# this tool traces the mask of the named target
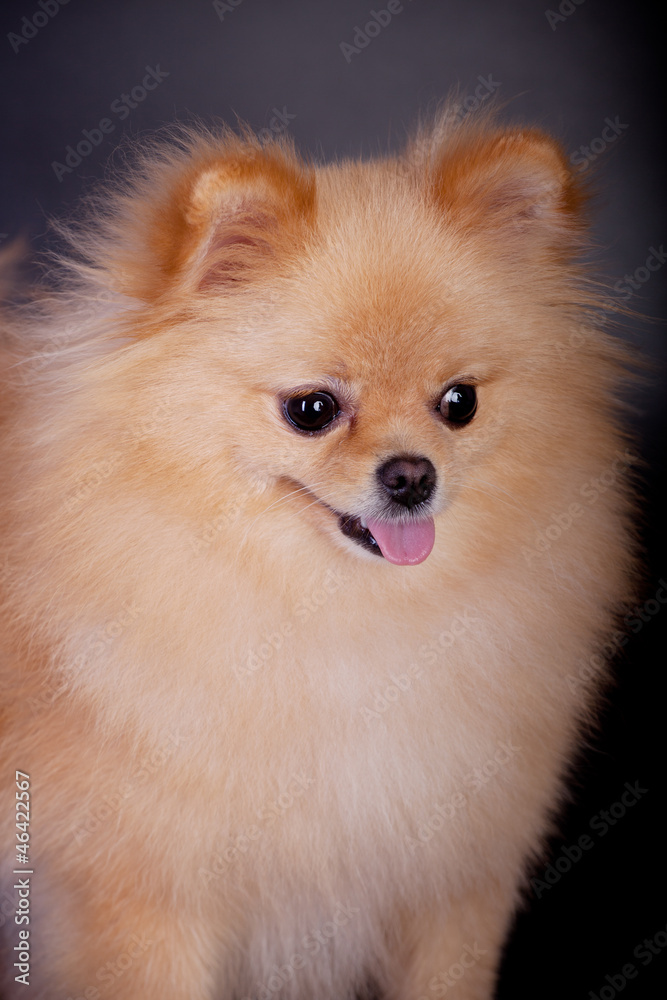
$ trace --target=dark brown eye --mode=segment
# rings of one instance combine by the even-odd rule
[[[442,398],[439,407],[442,417],[450,423],[461,425],[468,423],[474,417],[477,407],[477,394],[474,386],[466,384],[457,384],[448,389]]]
[[[334,420],[340,411],[337,402],[334,397],[327,393],[321,392],[314,392],[301,396],[291,397],[284,402],[284,412],[289,422],[299,429],[305,431],[315,432],[323,429]]]

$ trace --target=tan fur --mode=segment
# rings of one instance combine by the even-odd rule
[[[343,1000],[373,981],[388,1000],[431,1000],[451,965],[478,948],[457,988],[461,1000],[491,997],[499,955],[530,860],[542,849],[581,730],[593,717],[598,682],[566,683],[604,642],[633,587],[627,444],[617,426],[616,401],[624,353],[593,321],[597,295],[576,261],[582,247],[581,194],[556,143],[537,131],[500,129],[490,122],[454,125],[447,115],[419,133],[401,158],[317,167],[305,164],[285,145],[262,146],[248,134],[194,135],[146,149],[132,178],[93,207],[92,219],[72,230],[73,255],[54,284],[6,316],[1,501],[3,712],[2,889],[12,894],[14,769],[31,774],[31,997],[141,1000]],[[344,538],[330,509],[370,516],[377,465],[401,453],[426,455],[437,469],[435,548],[420,566],[393,566]],[[335,394],[345,413],[326,434],[300,435],[283,418],[280,400],[304,386]],[[478,386],[479,409],[471,424],[452,430],[434,410],[446,384],[468,379]],[[539,552],[536,539],[575,502],[583,511]],[[612,484],[591,503],[581,489],[612,467]],[[18,928],[9,920],[1,932],[9,954]],[[8,997],[24,995],[8,971]]]

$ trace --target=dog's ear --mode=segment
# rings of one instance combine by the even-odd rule
[[[226,136],[218,145],[213,139],[199,140],[185,157],[153,167],[146,156],[141,197],[127,200],[124,216],[127,229],[122,243],[135,258],[134,264],[126,258],[122,266],[124,290],[143,299],[154,300],[180,293],[228,293],[266,273],[267,269],[285,267],[303,243],[313,222],[315,203],[314,171],[301,162],[287,142],[262,147],[253,137]],[[143,246],[140,260],[136,255],[136,245]],[[132,231],[137,235],[132,249]]]
[[[277,266],[284,262],[302,242],[313,214],[315,190],[314,173],[306,169],[293,154],[274,146],[268,150],[258,150],[253,147],[232,159],[212,164],[201,171],[192,185],[189,202],[183,216],[194,252],[191,256],[192,278],[198,290],[223,289],[248,280],[268,266]]]
[[[436,154],[430,156],[428,185],[447,220],[453,227],[468,231],[477,229],[498,245],[514,253],[532,252],[540,246],[555,249],[578,243],[582,232],[582,209],[586,196],[559,145],[552,138],[537,130],[490,131],[462,126],[460,133],[454,131]]]

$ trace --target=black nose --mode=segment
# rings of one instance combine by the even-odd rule
[[[434,490],[437,480],[436,470],[430,460],[424,457],[398,456],[388,461],[378,469],[377,474],[382,485],[393,501],[410,509],[427,501]]]

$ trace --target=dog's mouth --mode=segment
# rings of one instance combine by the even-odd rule
[[[326,520],[330,523],[334,517],[338,530],[346,537],[366,551],[397,565],[416,565],[424,561],[431,553],[435,540],[435,527],[433,517],[425,511],[420,518],[415,512],[404,511],[394,515],[389,511],[381,517],[355,515],[337,510],[295,479],[286,479],[285,483],[290,485],[289,495],[298,495],[306,504],[306,510],[326,512]],[[421,505],[428,510],[429,504]]]
[[[363,519],[354,515],[338,514],[338,523],[340,531],[363,548],[397,565],[415,565],[424,561],[432,550],[435,538],[435,528],[433,518],[427,517],[403,522],[396,520]]]
[[[363,548],[373,553],[383,559],[383,553],[375,538],[361,518],[352,515],[340,514],[338,520],[340,531],[347,537],[351,539]]]

